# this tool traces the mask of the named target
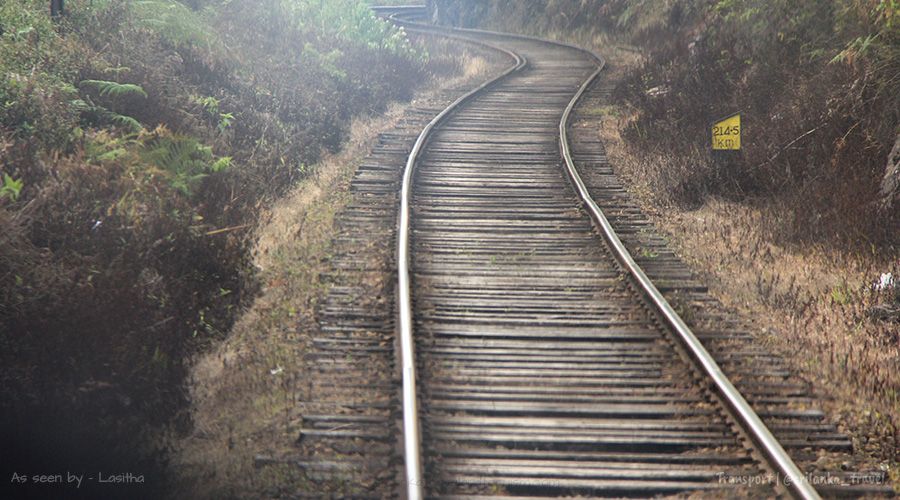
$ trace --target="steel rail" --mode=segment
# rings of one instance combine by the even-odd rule
[[[806,500],[817,500],[821,497],[755,411],[731,382],[711,355],[638,264],[616,233],[612,225],[593,198],[575,166],[568,140],[568,124],[573,110],[606,66],[606,60],[592,51],[568,43],[543,39],[525,35],[513,35],[474,29],[440,28],[445,31],[490,35],[530,40],[572,48],[587,54],[597,62],[598,67],[582,84],[564,111],[559,124],[560,153],[565,161],[567,174],[583,204],[599,227],[603,236],[618,261],[632,276],[655,310],[672,330],[697,365],[715,384],[715,392],[722,398],[734,420],[754,443],[770,466],[783,476],[781,483],[794,497]],[[415,161],[433,128],[457,107],[481,91],[525,65],[521,56],[503,48],[479,41],[467,39],[503,52],[520,60],[518,65],[460,98],[433,120],[420,135],[406,165],[401,193],[400,231],[398,237],[401,341],[404,372],[404,423],[406,451],[410,450],[407,433],[410,427],[415,429],[414,464],[417,490],[415,497],[411,490],[408,498],[422,498],[421,464],[417,413],[415,399],[408,413],[406,395],[410,393],[415,398],[415,371],[409,272],[409,235],[411,183]],[[407,477],[409,481],[411,461],[407,456]],[[419,23],[398,21],[408,27]],[[407,414],[415,421],[407,424]],[[411,389],[407,389],[408,377],[411,383]],[[460,37],[444,34],[452,39]],[[416,31],[427,30],[411,28]]]
[[[591,55],[598,63],[598,68],[582,85],[565,110],[559,125],[561,152],[566,164],[567,173],[584,205],[600,227],[603,235],[619,262],[633,277],[656,310],[678,337],[694,361],[715,384],[716,391],[729,407],[733,417],[744,431],[757,446],[765,458],[774,469],[784,475],[784,485],[795,497],[807,500],[821,499],[819,495],[789,455],[739,391],[734,386],[711,355],[638,264],[617,235],[612,225],[591,195],[575,166],[568,141],[567,127],[572,111],[605,66],[605,60],[598,55],[584,49],[574,47]]]
[[[403,433],[408,500],[420,500],[424,494],[424,479],[422,475],[421,442],[419,425],[415,359],[415,348],[413,336],[410,267],[410,223],[413,174],[418,157],[428,140],[434,128],[450,115],[456,108],[511,74],[519,71],[527,65],[525,58],[511,51],[483,42],[466,39],[466,41],[477,43],[496,50],[509,56],[516,63],[500,75],[485,82],[475,89],[460,97],[438,115],[422,130],[411,151],[404,169],[401,188],[397,246],[398,270],[398,294],[399,330],[401,357],[403,407]],[[411,24],[404,21],[400,21],[392,17],[393,21],[406,25]],[[410,31],[426,31],[412,27]],[[462,38],[451,35],[443,35],[452,38]]]

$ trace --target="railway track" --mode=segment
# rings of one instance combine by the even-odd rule
[[[818,498],[818,492],[714,359],[629,253],[582,180],[569,149],[569,113],[602,69],[603,61],[576,48],[528,38],[468,32],[511,55],[515,64],[508,72],[448,108],[423,131],[407,163],[402,191],[398,245],[400,341],[402,347],[406,474],[409,497],[574,494],[644,496],[725,489],[754,497],[786,492],[800,498]],[[781,402],[780,434],[785,441],[808,447],[842,441],[831,428],[792,412],[788,375],[773,369],[771,382],[762,387],[768,415]],[[705,337],[730,337],[729,331],[711,331]]]
[[[408,23],[422,13],[414,8],[382,9],[412,30],[468,39],[509,57],[509,68],[494,80],[461,96],[447,107],[419,112],[402,134],[384,137],[375,164],[363,170],[354,182],[360,198],[342,219],[353,247],[367,238],[381,244],[389,234],[397,238],[396,306],[388,296],[362,297],[365,291],[350,284],[333,287],[320,314],[322,329],[310,358],[335,377],[332,385],[319,387],[301,435],[305,455],[294,462],[314,479],[363,485],[347,490],[355,496],[459,497],[640,496],[676,495],[817,498],[818,494],[884,494],[888,490],[848,484],[849,471],[832,472],[823,459],[838,460],[852,448],[850,441],[823,418],[804,384],[794,380],[779,358],[764,352],[731,318],[708,315],[692,333],[661,294],[675,290],[699,304],[711,299],[654,232],[615,179],[599,143],[568,122],[579,97],[602,102],[607,90],[597,78],[602,62],[581,49],[534,39],[481,32],[459,32]],[[378,271],[360,257],[361,249],[348,250],[335,263],[345,271],[342,284]],[[391,232],[392,207],[399,205],[398,231]],[[386,315],[396,307],[396,324]],[[630,255],[637,240],[643,251]]]

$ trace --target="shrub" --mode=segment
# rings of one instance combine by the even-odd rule
[[[143,161],[154,167],[146,170],[152,176],[158,172],[164,176],[172,187],[185,195],[190,196],[194,188],[211,173],[218,173],[227,170],[232,162],[230,157],[214,159],[211,148],[202,144],[194,138],[172,135],[164,127],[160,127],[143,139],[142,149],[140,155]]]
[[[778,205],[784,210],[778,229],[782,238],[793,241],[804,240],[833,244],[888,243],[897,236],[889,229],[898,222],[894,216],[877,213],[878,186],[900,114],[897,100],[889,97],[900,91],[896,76],[896,27],[885,9],[885,2],[873,1],[799,3],[784,1],[773,2],[724,0],[707,9],[694,10],[694,17],[679,28],[660,25],[658,38],[670,39],[653,50],[647,64],[632,76],[620,93],[641,111],[628,137],[637,151],[662,150],[684,154],[705,149],[708,124],[723,113],[741,109],[749,139],[741,157],[729,165],[729,175],[716,178],[696,178],[690,182],[708,194],[742,200],[792,200]],[[652,130],[662,128],[672,131],[664,141],[649,142],[636,133],[637,129]],[[672,89],[663,95],[649,95],[646,90],[655,86]]]

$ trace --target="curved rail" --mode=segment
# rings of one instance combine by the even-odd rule
[[[757,446],[771,466],[785,476],[784,483],[795,497],[809,500],[820,499],[819,495],[762,420],[723,372],[715,360],[634,259],[614,230],[611,224],[590,194],[573,161],[568,141],[567,130],[571,113],[586,91],[605,67],[605,60],[598,55],[580,48],[599,62],[599,67],[583,84],[565,110],[559,126],[561,152],[566,164],[566,170],[581,200],[601,230],[604,237],[619,262],[633,277],[655,309],[678,337],[694,361],[715,384],[716,391],[728,406],[733,417],[749,437]]]
[[[820,499],[819,495],[762,420],[722,371],[718,364],[633,258],[592,196],[575,166],[568,141],[567,127],[572,111],[606,66],[605,60],[596,53],[571,44],[522,35],[501,34],[513,38],[525,39],[564,46],[584,52],[597,61],[598,67],[581,86],[564,111],[559,126],[560,153],[565,161],[567,174],[582,202],[601,232],[622,267],[630,273],[655,310],[672,330],[696,364],[714,383],[716,392],[728,408],[734,420],[754,443],[770,466],[784,477],[783,484],[793,496],[807,500]],[[488,43],[466,38],[471,42],[475,42],[507,54],[516,61],[516,65],[458,99],[428,124],[419,136],[405,166],[401,191],[400,223],[398,229],[398,291],[403,385],[404,443],[409,499],[422,499],[424,482],[421,472],[420,440],[416,392],[415,353],[412,331],[412,313],[410,283],[410,258],[409,247],[411,187],[416,161],[434,128],[462,104],[507,76],[522,69],[527,63],[519,54]],[[445,28],[441,31],[499,35],[483,30]],[[434,31],[415,28],[415,24],[390,17],[412,31]],[[452,39],[462,37],[444,34]]]
[[[409,241],[410,225],[410,207],[412,192],[412,179],[416,162],[433,129],[445,119],[457,108],[482,91],[492,86],[507,76],[524,68],[528,63],[523,57],[511,51],[486,43],[478,42],[507,55],[516,62],[500,75],[484,83],[455,101],[432,120],[421,132],[408,158],[403,174],[401,191],[397,249],[398,265],[398,301],[402,375],[404,453],[408,500],[418,500],[423,498],[424,482],[422,475],[421,452],[421,442],[419,426],[415,362],[415,350],[412,329],[412,312],[410,274],[410,245]],[[424,31],[413,28],[412,31]]]

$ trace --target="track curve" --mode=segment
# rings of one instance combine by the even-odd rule
[[[581,51],[534,41],[502,39],[504,46],[528,59],[529,66],[458,109],[432,136],[416,171],[412,213],[412,273],[417,362],[422,382],[421,405],[426,496],[544,494],[654,495],[723,488],[720,477],[757,477],[765,475],[672,344],[669,337],[633,291],[569,185],[561,164],[557,131],[562,114],[583,82],[596,70],[596,64]],[[773,495],[770,485],[755,492],[761,495]]]
[[[317,325],[303,348],[309,378],[296,403],[301,417],[286,424],[300,427],[296,443],[255,457],[257,467],[280,466],[278,474],[297,469],[300,484],[289,481],[264,496],[276,498],[320,498],[626,496],[754,497],[779,495],[783,490],[754,442],[740,429],[710,383],[605,244],[568,179],[560,153],[559,124],[567,104],[596,67],[588,54],[578,49],[520,37],[408,25],[439,37],[450,36],[485,47],[515,51],[532,63],[488,89],[459,102],[477,83],[469,79],[414,102],[392,130],[381,134],[349,185],[353,201],[337,216],[330,271],[321,277],[328,291],[316,308]],[[697,336],[806,473],[825,496],[891,495],[876,474],[853,472],[872,466],[852,460],[852,441],[824,417],[808,384],[794,377],[783,360],[759,345],[732,313],[720,309],[630,199],[606,158],[595,115],[574,109],[569,130],[573,164],[623,242],[664,294],[684,297]],[[416,335],[403,341],[397,313],[402,306],[395,248],[404,177],[411,163],[418,171],[403,196],[410,194],[409,323]],[[610,82],[603,78],[583,87],[585,111],[609,104]],[[418,375],[413,418],[403,419],[410,401],[400,386],[401,379]],[[421,466],[403,467],[410,449],[422,452]],[[405,438],[404,426],[421,432],[421,443]],[[415,362],[401,352],[403,343],[419,352]],[[410,150],[419,150],[418,162],[410,162]],[[405,15],[414,16],[422,10],[406,8]],[[422,140],[423,128],[433,133]]]
[[[596,57],[576,47],[525,37],[467,30],[464,35],[518,56],[518,67],[447,109],[422,132],[407,164],[401,199],[398,251],[400,327],[408,497],[559,495],[645,496],[707,492],[714,496],[735,493],[735,482],[742,486],[740,495],[769,496],[786,491],[799,498],[819,498],[816,491],[708,352],[631,257],[583,183],[570,154],[567,133],[569,113],[600,71]],[[417,453],[424,449],[424,472]],[[420,409],[423,445],[419,444]],[[417,371],[423,386],[416,391]]]

